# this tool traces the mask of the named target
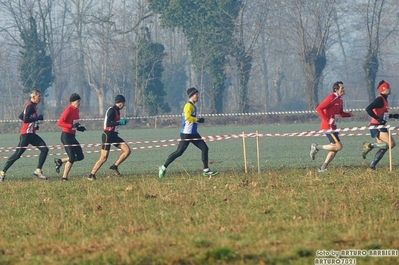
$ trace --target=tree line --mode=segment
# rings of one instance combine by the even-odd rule
[[[393,87],[399,81],[394,68],[398,64],[397,47],[399,15],[399,2],[394,0],[279,0],[95,0],[0,0],[0,86],[3,118],[14,118],[16,114],[7,110],[18,109],[34,86],[47,96],[42,107],[50,117],[56,117],[66,105],[69,93],[76,92],[82,95],[82,110],[86,116],[101,117],[116,94],[124,94],[128,102],[125,115],[140,116],[180,113],[181,104],[186,100],[185,89],[195,85],[201,92],[200,110],[204,113],[216,113],[315,109],[320,98],[330,92],[332,83],[341,79],[346,84],[349,107],[365,107],[376,95],[376,84],[382,79],[389,80]]]

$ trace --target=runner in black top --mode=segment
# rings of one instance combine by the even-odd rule
[[[378,89],[380,93],[372,103],[366,108],[366,112],[368,113],[371,118],[369,125],[370,126],[386,125],[389,118],[399,119],[399,114],[389,114],[389,108],[388,97],[391,93],[391,89],[389,84],[383,80],[378,84]],[[366,159],[366,155],[374,148],[379,148],[375,155],[369,167],[370,170],[375,170],[378,163],[382,158],[388,149],[389,147],[389,142],[391,142],[390,148],[394,148],[396,144],[393,138],[389,136],[388,129],[386,128],[379,128],[375,129],[370,129],[370,133],[371,137],[376,139],[376,143],[364,142],[362,155],[363,159]]]
[[[36,105],[40,103],[41,99],[41,93],[39,90],[33,89],[30,94],[30,101],[25,104],[23,112],[18,117],[23,121],[22,126],[20,133],[20,140],[16,151],[7,161],[2,171],[0,171],[0,182],[4,181],[7,170],[13,165],[16,160],[18,160],[25,151],[29,144],[30,144],[38,148],[40,152],[37,168],[33,173],[37,178],[45,180],[48,178],[42,174],[42,167],[46,160],[49,150],[46,146],[46,144],[42,138],[36,134],[36,130],[39,130],[38,121],[44,119],[42,114],[39,115]]]
[[[130,154],[131,150],[129,146],[123,139],[119,137],[118,132],[121,125],[126,125],[127,119],[122,117],[121,119],[120,110],[124,108],[125,104],[125,97],[122,95],[117,95],[115,99],[115,105],[109,108],[106,112],[104,123],[104,131],[102,135],[102,148],[99,160],[95,164],[88,178],[90,180],[95,180],[96,176],[95,175],[100,168],[107,160],[109,153],[111,145],[112,144],[116,147],[121,149],[122,152],[117,160],[110,168],[114,173],[116,175],[120,175],[118,167]]]

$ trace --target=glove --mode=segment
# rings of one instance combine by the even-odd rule
[[[389,114],[389,118],[399,119],[399,114]]]
[[[72,127],[73,128],[78,128],[81,124],[78,122],[77,122],[73,124]]]
[[[384,120],[380,119],[379,121],[379,125],[386,125],[386,120]]]
[[[119,120],[119,125],[126,125],[128,121],[126,118],[123,118]]]
[[[204,121],[204,118],[198,118],[197,122],[200,123],[204,123],[205,119]]]
[[[35,129],[38,130],[39,130],[39,125],[36,125]]]
[[[87,131],[85,130],[87,129],[83,126],[78,126],[76,129],[81,132]]]
[[[37,120],[43,120],[44,118],[42,114],[41,114],[37,116]]]

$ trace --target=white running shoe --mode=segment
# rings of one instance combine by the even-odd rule
[[[204,171],[203,174],[205,176],[214,176],[219,174],[219,172],[218,171],[214,171],[208,170],[209,171]]]
[[[318,152],[317,148],[317,144],[316,143],[312,143],[310,146],[310,156],[313,161],[315,158],[316,153]]]
[[[41,172],[36,171],[35,170],[33,174],[35,174],[33,175],[40,179],[45,180],[47,180],[47,177],[42,174]]]
[[[165,176],[166,172],[166,168],[165,168],[162,166],[160,166],[159,169],[159,178],[161,179]]]
[[[321,169],[320,167],[318,170],[319,173],[323,173],[327,172],[327,168]]]
[[[5,173],[2,169],[0,172],[0,182],[4,182],[5,180]]]

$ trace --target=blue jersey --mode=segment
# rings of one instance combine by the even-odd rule
[[[185,104],[182,115],[182,124],[181,133],[186,134],[196,134],[198,133],[197,129],[198,125],[197,120],[198,122],[197,115],[197,109],[193,103],[189,101]]]

